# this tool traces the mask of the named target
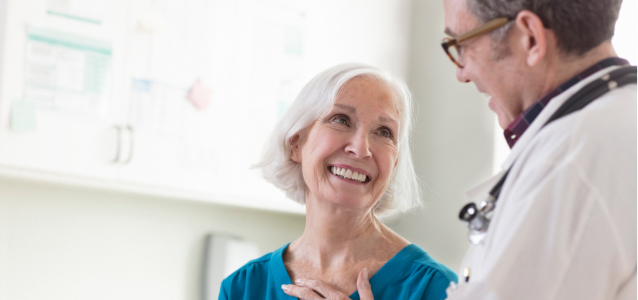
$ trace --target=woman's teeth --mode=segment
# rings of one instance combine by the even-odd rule
[[[351,170],[343,168],[332,166],[330,169],[332,173],[340,177],[353,180],[362,183],[366,181],[367,180],[367,176],[363,174],[359,174],[358,172],[354,172]]]

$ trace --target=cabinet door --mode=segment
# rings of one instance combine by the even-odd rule
[[[157,193],[182,198],[239,206],[297,213],[303,213],[305,208],[286,199],[282,192],[264,181],[256,170],[251,170],[251,165],[257,162],[266,137],[274,122],[257,121],[268,111],[265,104],[248,106],[216,102],[214,107],[204,110],[197,110],[187,99],[188,90],[152,80],[134,79],[131,93],[128,125],[133,133],[132,138],[131,156],[126,158],[120,174],[123,181],[137,184]]]
[[[126,15],[126,6],[123,1],[92,1],[92,7],[83,7],[79,1],[8,0],[4,26],[3,50],[0,90],[0,163],[3,172],[24,172],[38,176],[45,174],[67,178],[116,180],[119,167],[111,161],[115,158],[118,133],[114,126],[118,124],[122,115],[120,101],[123,97],[122,79],[113,75],[121,72],[123,57],[123,40],[118,38],[124,31],[124,24],[119,21],[119,16]]]
[[[160,2],[141,0],[131,4],[131,18],[138,26],[131,26],[128,71],[131,79],[127,118],[133,132],[134,140],[132,155],[120,172],[124,181],[136,183],[167,195],[239,206],[302,213],[305,208],[286,199],[283,193],[261,179],[256,171],[249,166],[257,162],[266,137],[277,119],[277,88],[281,79],[263,70],[257,70],[258,65],[253,52],[263,52],[264,48],[251,43],[255,38],[253,22],[257,11],[252,0],[188,1],[171,0]],[[197,80],[211,93],[208,106],[196,106],[189,99],[189,92]],[[286,27],[278,26],[283,36]],[[281,49],[286,45],[282,40]]]

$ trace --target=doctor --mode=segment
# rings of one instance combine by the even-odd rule
[[[635,69],[627,69],[627,61],[617,57],[611,42],[621,0],[444,0],[446,33],[450,36],[442,45],[457,68],[457,79],[464,83],[473,82],[479,91],[490,96],[489,106],[496,114],[512,152],[503,165],[503,171],[467,193],[476,206],[465,209],[461,215],[475,227],[470,236],[473,243],[461,266],[459,285],[448,288],[448,299],[636,299],[636,189],[636,100]],[[310,279],[302,281],[296,290],[307,299],[319,299],[318,293],[329,299],[347,299],[320,282]],[[362,299],[370,299],[369,282],[360,278],[357,285]],[[481,227],[475,220],[490,220]],[[482,204],[491,191],[494,198]],[[478,214],[481,208],[486,214]]]
[[[512,152],[503,165],[503,172],[467,193],[478,209],[503,176],[508,173],[500,189],[487,229],[475,230],[470,236],[474,244],[462,264],[460,286],[447,292],[450,299],[636,299],[636,78],[626,61],[617,57],[611,42],[621,0],[554,1],[550,0],[444,0],[446,33],[451,37],[443,43],[457,67],[457,79],[461,82],[473,82],[479,91],[490,95],[489,106],[496,114]],[[583,107],[567,105],[580,102]]]

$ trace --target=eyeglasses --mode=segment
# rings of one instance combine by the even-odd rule
[[[444,50],[447,55],[459,68],[463,68],[463,65],[461,51],[459,47],[459,44],[467,40],[486,34],[504,26],[513,19],[502,17],[504,18],[500,18],[494,19],[470,31],[455,38],[444,38],[443,41],[442,46]],[[451,52],[450,47],[454,48]]]

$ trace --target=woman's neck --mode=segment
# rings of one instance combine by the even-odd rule
[[[355,264],[361,261],[389,256],[386,252],[395,253],[409,243],[394,233],[379,221],[370,210],[366,211],[343,207],[328,201],[314,201],[308,198],[307,204],[306,226],[302,236],[290,245],[289,249],[295,257],[301,257],[309,262],[322,269],[332,269],[332,266]]]
[[[372,277],[383,265],[409,243],[384,225],[375,217],[371,210],[361,210],[345,207],[329,201],[320,201],[307,197],[306,206],[306,227],[302,236],[291,244],[283,256],[285,266],[291,279],[308,278],[317,279],[344,293],[349,294],[357,290],[356,282],[359,271],[366,267]]]

